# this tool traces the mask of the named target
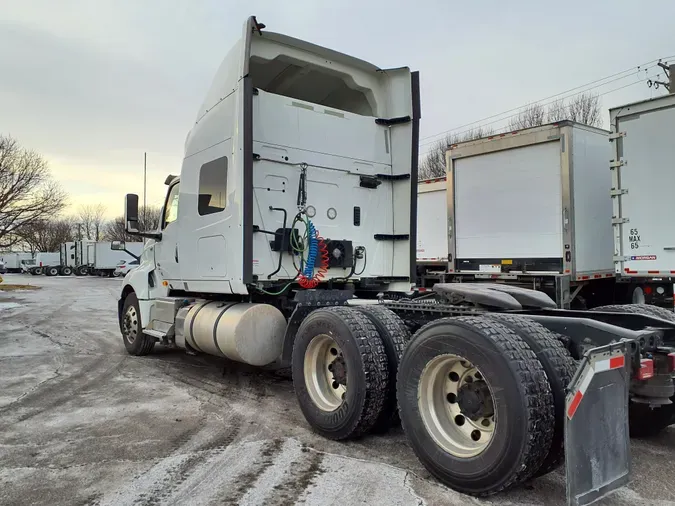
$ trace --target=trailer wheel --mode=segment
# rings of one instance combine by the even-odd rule
[[[461,492],[476,495],[494,494],[530,478],[549,453],[553,432],[554,405],[551,390],[544,369],[534,353],[520,336],[499,322],[473,317],[439,319],[425,326],[414,335],[403,356],[399,370],[397,388],[400,415],[405,433],[415,453],[427,469],[443,483]]]
[[[303,415],[315,431],[328,438],[338,440],[359,436],[370,431],[379,418],[387,396],[388,379],[387,356],[381,339],[371,321],[361,312],[344,306],[314,310],[301,324],[295,338],[291,364],[294,387]]]
[[[396,393],[396,379],[400,360],[407,344],[411,337],[410,332],[401,318],[388,308],[377,305],[363,305],[355,308],[368,317],[377,330],[382,340],[388,363],[388,393],[381,413],[373,428],[373,432],[385,432],[392,426],[400,422],[398,415]]]
[[[40,267],[37,267],[30,269],[30,271],[29,271],[31,275],[41,275],[42,273],[42,268]]]
[[[136,293],[132,292],[126,296],[123,308],[121,325],[122,335],[125,347],[128,353],[135,356],[140,356],[149,354],[155,346],[155,339],[143,333],[140,315],[140,309]]]
[[[88,268],[85,266],[80,266],[75,270],[75,274],[78,276],[84,276],[88,275]]]
[[[555,334],[542,325],[526,317],[510,314],[491,313],[486,317],[500,322],[518,334],[529,346],[534,352],[542,365],[550,383],[553,397],[555,414],[553,438],[550,452],[534,476],[541,476],[550,472],[560,466],[564,460],[564,425],[566,394],[566,390],[577,368],[577,363]]]
[[[45,274],[48,276],[57,276],[59,272],[59,270],[57,267],[51,266],[53,267],[47,267],[45,271]]]
[[[60,275],[65,276],[69,276],[72,274],[72,270],[70,267],[66,266],[63,266],[61,270]]]

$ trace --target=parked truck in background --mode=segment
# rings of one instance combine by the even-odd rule
[[[28,271],[34,275],[39,275],[46,274],[48,270],[51,276],[57,275],[60,264],[60,252],[37,252],[35,256],[35,265]]]
[[[418,262],[420,266],[421,286],[435,282],[495,280],[544,291],[556,300],[559,307],[568,308],[577,301],[596,306],[612,302],[614,270],[610,221],[611,205],[609,194],[611,179],[607,166],[608,132],[567,121],[451,145],[447,155],[447,179],[419,183],[418,189]]]
[[[574,500],[596,498],[627,482],[629,476],[628,383],[641,417],[630,430],[649,425],[660,431],[671,422],[675,352],[675,321],[632,307],[597,312],[559,310],[546,294],[520,287],[475,283],[438,283],[430,294],[412,290],[416,274],[417,174],[420,110],[419,75],[407,68],[385,69],[341,53],[267,30],[252,16],[220,67],[186,141],[181,176],[170,176],[159,229],[138,230],[138,195],[126,195],[124,224],[128,234],[147,238],[140,265],[125,275],[118,304],[119,326],[127,353],[137,356],[149,354],[157,344],[259,366],[291,368],[298,404],[308,424],[324,437],[340,440],[386,431],[400,416],[405,434],[424,466],[443,483],[468,494],[484,495],[501,491],[561,466],[567,444],[568,492]],[[595,137],[606,133],[565,124],[539,134],[555,136],[546,158],[561,160],[562,138],[571,130],[594,151]],[[612,274],[614,268],[590,264],[573,271]],[[543,189],[555,191],[551,166],[545,168]],[[500,207],[493,219],[513,229]],[[543,273],[565,275],[566,255],[562,254],[562,269]],[[549,215],[532,234],[542,236]],[[548,256],[534,259],[558,267]],[[129,246],[116,241],[112,246],[119,250]],[[565,199],[557,200],[562,215]],[[652,416],[651,407],[665,408]]]
[[[65,242],[60,245],[60,261],[59,274],[65,276],[69,276],[72,274],[76,264],[75,259],[75,241],[71,242]]]
[[[673,307],[673,281],[675,277],[675,223],[672,218],[675,210],[675,202],[672,196],[675,189],[675,93],[610,109],[611,169],[612,222],[614,233],[614,259],[618,283],[617,290],[622,300]]]
[[[88,244],[95,242],[87,239],[75,241],[75,263],[74,272],[77,276],[81,276],[88,275],[89,271],[88,251]]]
[[[7,252],[3,253],[0,253],[0,259],[4,264],[7,272],[12,273],[17,273],[22,271],[22,265],[26,264],[27,261],[33,260],[33,254],[29,252]]]
[[[99,241],[86,244],[88,273],[91,275],[106,276],[113,276],[119,262],[123,260],[132,260],[140,256],[143,248],[143,242],[132,242],[126,243],[126,251],[112,250],[110,241]]]
[[[675,120],[675,98],[673,94],[611,109],[611,133],[568,123],[539,127],[457,144],[450,147],[447,156],[447,177],[419,182],[418,188],[418,221],[417,260],[420,286],[427,287],[438,281],[493,280],[504,283],[532,287],[545,291],[554,297],[559,307],[590,307],[615,303],[652,304],[672,309],[675,272],[675,244],[667,210],[669,188],[673,186],[669,168],[675,152],[670,133]]]

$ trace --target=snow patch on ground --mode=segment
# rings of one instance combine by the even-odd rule
[[[18,303],[12,302],[0,302],[0,311],[5,310],[14,309],[23,307],[23,305]]]

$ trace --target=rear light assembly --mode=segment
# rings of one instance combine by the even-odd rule
[[[671,372],[675,371],[675,352],[671,353],[669,353],[667,357],[668,359],[668,371]]]
[[[653,359],[641,359],[641,364],[639,369],[636,374],[636,379],[641,380],[645,380],[650,379],[654,377],[654,363]]]

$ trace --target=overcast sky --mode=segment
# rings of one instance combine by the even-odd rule
[[[275,1],[191,0],[0,0],[0,133],[13,135],[25,146],[41,152],[70,195],[73,205],[102,202],[111,216],[121,213],[124,193],[142,193],[143,151],[148,151],[148,203],[161,204],[166,174],[179,172],[185,138],[222,57],[239,36],[246,17],[253,14],[272,31],[284,33],[362,58],[381,67],[407,66],[420,71],[422,95],[422,139],[662,57],[675,56],[675,0],[630,1],[569,0],[565,2],[416,0]],[[646,87],[644,74],[634,74],[598,89],[605,112],[608,107],[661,94]]]

